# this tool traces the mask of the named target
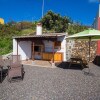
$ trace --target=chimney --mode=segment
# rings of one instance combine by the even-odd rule
[[[42,25],[43,24],[39,23],[37,25],[36,31],[36,35],[42,35]]]

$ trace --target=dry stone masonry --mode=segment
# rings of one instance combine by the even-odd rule
[[[89,61],[89,41],[88,40],[84,40],[82,41],[82,40],[75,40],[76,41],[72,40],[71,42],[70,41],[68,41],[67,49],[68,49],[69,57],[81,57],[83,59],[83,61]],[[94,58],[95,58],[96,55],[96,50],[97,50],[97,42],[96,41],[91,41],[91,47],[90,47],[90,61],[93,61]],[[72,42],[73,41],[73,42]]]

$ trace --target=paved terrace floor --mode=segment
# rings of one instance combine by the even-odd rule
[[[52,62],[50,61],[41,60],[37,60],[31,61],[33,60],[28,60],[26,61],[22,61],[22,64],[27,65],[37,66],[42,67],[46,67],[51,68],[52,66]]]
[[[82,70],[78,69],[79,70],[74,69],[70,69],[54,68],[46,68],[31,66],[24,66],[25,74],[23,81],[20,81],[9,83],[6,76],[2,83],[1,85],[0,83],[0,100],[100,100],[100,67],[90,64],[90,74],[84,74]]]

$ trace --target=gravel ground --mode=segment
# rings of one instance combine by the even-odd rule
[[[44,68],[32,66],[24,66],[25,72],[24,80],[22,81],[20,81],[9,83],[6,77],[0,86],[0,100],[100,100],[100,67],[98,67],[92,64],[90,64],[90,74],[84,74],[83,70],[68,69],[54,68]]]

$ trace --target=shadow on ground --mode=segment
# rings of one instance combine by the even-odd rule
[[[2,83],[5,78],[6,78],[8,71],[8,69],[3,69],[2,72],[2,81],[1,78],[1,70],[0,73],[0,82]]]
[[[81,70],[83,69],[81,65],[79,64],[71,64],[70,68],[69,65],[71,63],[67,62],[58,62],[60,63],[56,63],[56,66],[60,68],[66,69],[70,69]],[[83,63],[85,69],[86,68],[88,67],[84,64]]]

